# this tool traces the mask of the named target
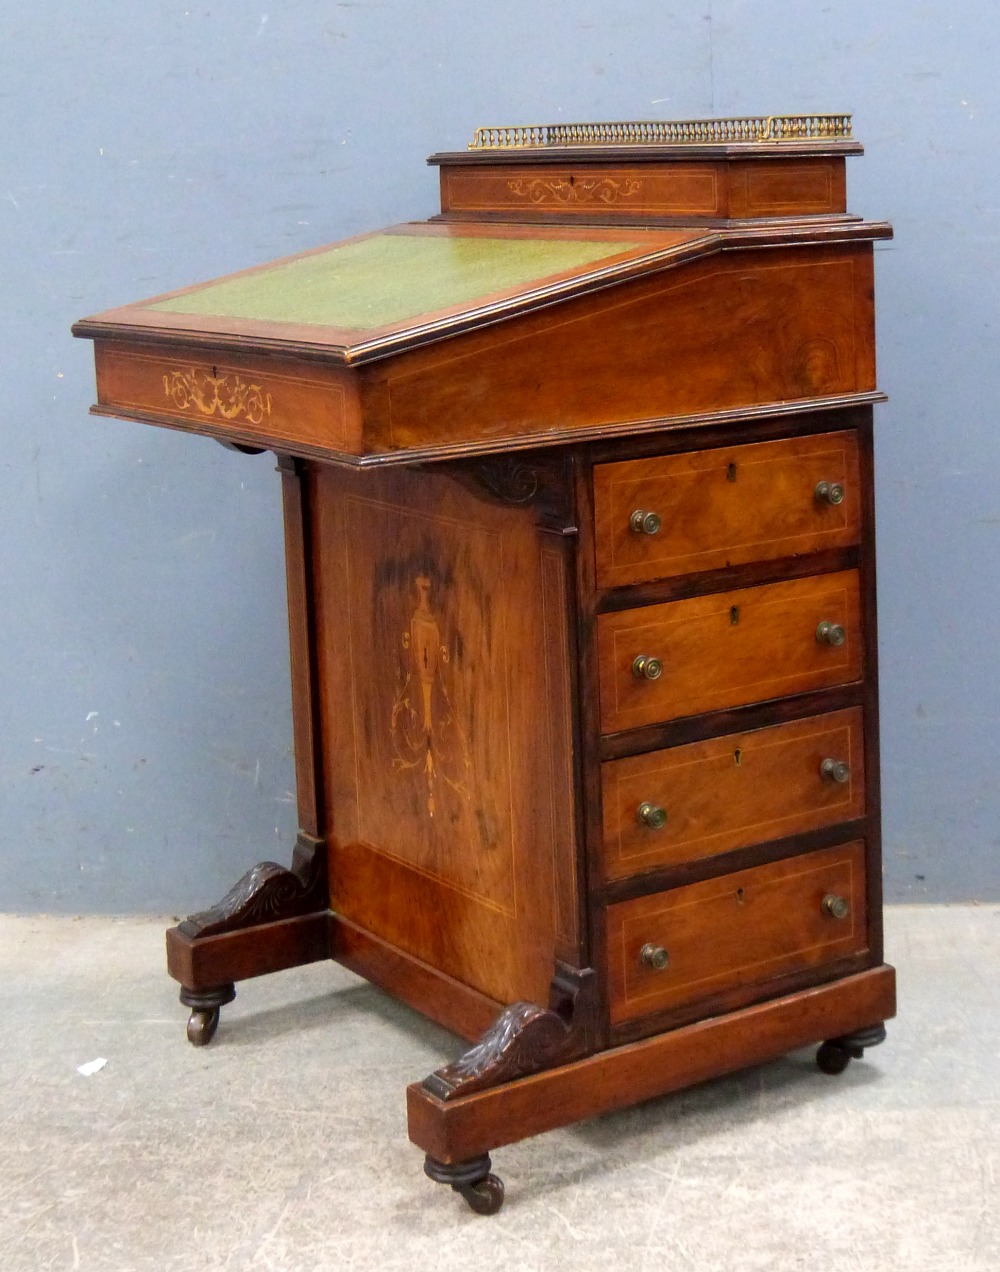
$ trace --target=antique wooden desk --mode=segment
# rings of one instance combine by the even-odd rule
[[[892,232],[845,211],[845,158],[860,151],[846,115],[480,130],[468,152],[439,155],[442,214],[89,318],[73,330],[95,340],[99,412],[208,435],[240,448],[274,450],[283,485],[300,835],[289,870],[271,862],[254,867],[220,903],[168,932],[168,965],[190,1010],[189,1039],[208,1043],[237,980],[333,957],[471,1042],[471,1050],[408,1090],[410,1138],[427,1153],[425,1171],[489,1214],[504,1197],[488,1153],[497,1146],[819,1042],[819,1066],[832,1074],[880,1040],[894,1008],[894,975],[882,956],[871,413],[878,394],[874,366],[873,243]]]

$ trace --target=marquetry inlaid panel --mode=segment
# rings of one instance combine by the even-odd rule
[[[542,996],[555,958],[576,953],[575,851],[565,570],[560,545],[538,532],[532,507],[517,507],[439,472],[359,473],[316,467],[309,486],[313,520],[326,804],[331,850],[332,908],[377,935],[497,999]]]
[[[532,166],[508,165],[441,168],[441,200],[443,213],[498,211],[549,213],[564,219],[582,215],[690,215],[715,216],[725,214],[721,196],[725,189],[725,177],[720,165],[708,163],[667,166],[642,165]]]
[[[193,349],[122,349],[109,342],[96,343],[98,403],[124,413],[134,412],[155,421],[243,441],[259,441],[262,447],[286,442],[350,453],[361,449],[361,429],[356,386],[349,373],[339,368],[227,353],[212,357]]]

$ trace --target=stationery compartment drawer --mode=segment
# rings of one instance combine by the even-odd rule
[[[857,436],[851,431],[603,464],[594,468],[597,585],[613,587],[762,560],[769,560],[855,544],[860,540],[860,501]]]
[[[654,868],[712,856],[766,840],[813,830],[864,815],[863,719],[857,707],[745,733],[721,737],[607,762],[602,767],[605,872],[608,879],[618,879]]]
[[[610,733],[680,717],[857,681],[862,671],[859,579],[856,571],[841,571],[598,616],[599,685],[602,731]]]
[[[861,954],[866,948],[864,845],[860,841],[787,859],[608,907],[608,977],[611,1018],[613,1024],[655,1012],[675,1008],[745,986],[751,999],[754,989],[775,978]]]

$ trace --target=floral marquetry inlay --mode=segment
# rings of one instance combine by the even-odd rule
[[[431,579],[421,576],[415,580],[418,602],[402,640],[404,650],[408,651],[410,667],[393,706],[391,726],[395,754],[394,765],[398,770],[417,769],[424,774],[426,781],[426,805],[430,818],[435,816],[437,783],[441,781],[465,799],[470,795],[467,784],[471,763],[467,742],[455,716],[442,673],[450,658],[448,647],[443,641],[437,618],[430,605]]]
[[[271,396],[261,385],[244,380],[237,372],[214,374],[204,370],[192,367],[185,369],[173,369],[162,377],[165,394],[177,408],[183,410],[196,409],[204,416],[218,416],[227,420],[244,419],[251,424],[261,424],[271,413]]]
[[[607,205],[631,198],[641,193],[643,183],[637,179],[626,179],[602,178],[569,180],[536,178],[530,180],[520,179],[510,180],[506,183],[511,194],[536,204],[549,203],[565,204],[598,202]]]

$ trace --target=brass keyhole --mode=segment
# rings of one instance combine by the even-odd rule
[[[742,762],[742,750],[738,748],[734,750],[734,762],[737,767],[740,767]]]
[[[737,480],[737,465],[733,462],[729,462],[727,469],[727,481],[734,482]]]
[[[730,621],[731,625],[738,625],[740,616],[739,607],[740,606],[734,605],[730,607]]]

